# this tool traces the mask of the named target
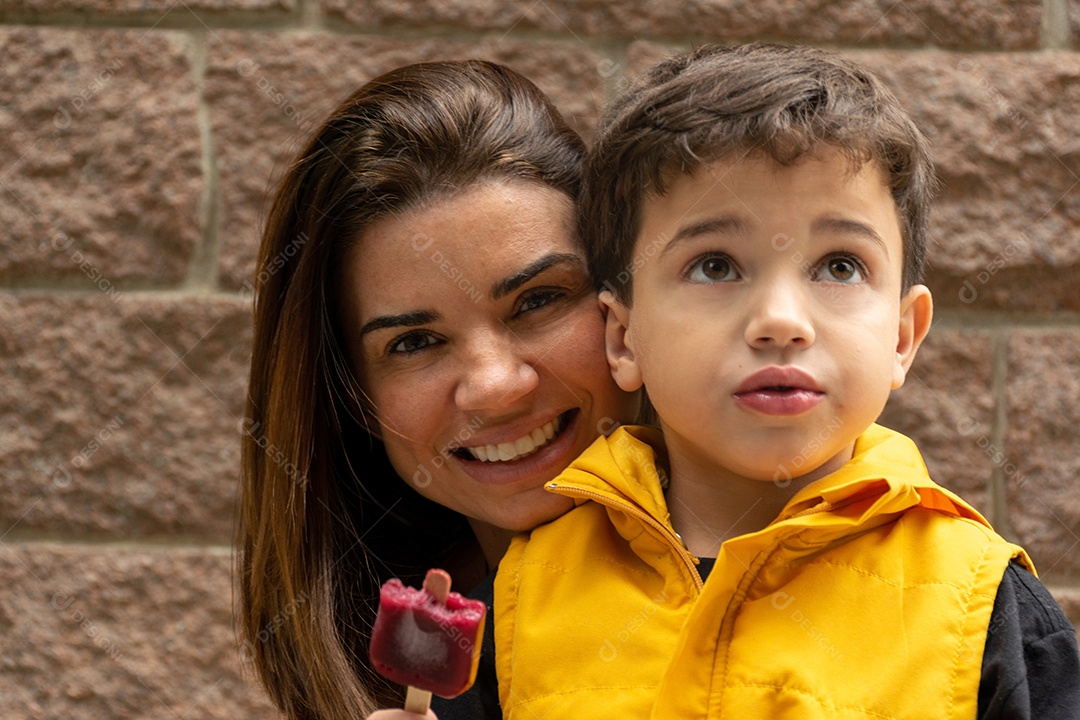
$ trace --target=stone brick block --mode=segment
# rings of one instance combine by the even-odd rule
[[[199,237],[199,199],[203,181],[197,95],[185,42],[173,34],[146,30],[63,30],[51,28],[1,28],[0,51],[4,59],[0,77],[0,207],[0,282],[64,278],[79,287],[105,287],[125,279],[174,284],[184,279]]]
[[[269,187],[277,180],[285,164],[336,105],[364,82],[397,66],[424,60],[482,58],[508,64],[534,80],[553,100],[576,128],[586,133],[594,126],[604,95],[603,58],[577,43],[534,42],[526,43],[492,39],[469,43],[441,39],[405,40],[368,37],[318,36],[217,32],[211,44],[205,84],[214,132],[221,183],[221,222],[222,246],[220,277],[223,285],[237,289],[252,278]]]
[[[230,552],[210,549],[134,549],[11,543],[0,545],[0,630],[4,638],[4,657],[0,669],[0,689],[6,718],[65,718],[69,720],[156,718],[271,720],[276,715],[261,689],[243,675],[231,617]]]
[[[1007,400],[1008,426],[1006,447],[1007,459],[1017,471],[1006,476],[1009,520],[1020,541],[1031,553],[1040,572],[1052,578],[1062,574],[1080,575],[1080,495],[1076,491],[1077,478],[1080,474],[1080,456],[1077,452],[1077,429],[1080,424],[1080,331],[1075,330],[1015,331],[1009,339]]]
[[[931,231],[935,242],[930,281],[938,305],[993,310],[1048,312],[1080,309],[1080,217],[1080,138],[1075,131],[1075,118],[1080,109],[1080,54],[1067,53],[967,55],[935,52],[866,52],[853,55],[873,67],[896,93],[931,140],[944,186],[935,207]]]
[[[988,492],[993,466],[989,450],[994,404],[991,392],[993,367],[992,343],[989,337],[981,334],[935,329],[930,334],[919,352],[903,387],[893,392],[879,422],[909,436],[916,442],[935,481],[959,494],[985,514],[989,513]]]
[[[637,40],[628,44],[626,48],[626,64],[625,75],[629,81],[633,81],[647,70],[666,58],[688,49],[684,47],[672,45],[670,46],[643,40]]]
[[[185,535],[226,542],[231,538],[239,465],[240,430],[250,348],[250,306],[240,300],[173,296],[100,294],[84,296],[0,295],[0,421],[0,527],[16,536],[25,532],[118,537]]]
[[[1049,587],[1050,591],[1067,616],[1074,626],[1080,628],[1080,589],[1072,588],[1067,588]]]
[[[759,38],[845,44],[893,43],[965,48],[1010,49],[1039,47],[1042,7],[1038,0],[1002,0],[969,4],[953,4],[919,0],[897,3],[890,0],[835,0],[823,3],[757,2],[750,0],[709,0],[691,3],[668,3],[628,0],[621,2],[561,0],[503,2],[496,0],[320,0],[324,13],[361,27],[407,27],[446,26],[479,31],[541,31],[578,36],[704,38],[732,41]]]

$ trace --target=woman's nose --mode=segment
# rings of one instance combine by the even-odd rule
[[[455,393],[455,401],[460,409],[468,411],[491,411],[506,408],[536,389],[539,379],[535,367],[524,355],[520,346],[513,338],[498,336],[489,336],[475,339],[464,360],[462,374]]]
[[[806,347],[812,345],[816,337],[811,316],[809,298],[799,291],[796,283],[775,282],[761,288],[752,299],[751,317],[746,327],[746,342],[753,347],[763,349],[769,348]]]

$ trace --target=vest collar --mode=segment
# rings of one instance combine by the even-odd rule
[[[813,528],[813,546],[887,521],[916,504],[990,527],[986,519],[965,501],[932,481],[916,446],[907,436],[874,424],[856,440],[852,459],[838,470],[798,490],[770,526],[742,538],[752,538],[786,529],[785,536]],[[620,426],[609,437],[600,437],[546,488],[572,496],[578,505],[591,498],[615,509],[629,505],[646,514],[674,535],[663,491],[663,467],[667,465],[661,433],[645,426]]]
[[[663,469],[667,464],[662,434],[651,426],[619,426],[610,436],[601,436],[558,476],[546,485],[546,489],[557,492],[564,489],[574,489],[586,492],[590,497],[574,496],[577,505],[593,499],[610,506],[628,504],[640,509],[661,523],[667,523],[668,513],[663,491],[667,484]]]

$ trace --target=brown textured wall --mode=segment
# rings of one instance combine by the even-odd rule
[[[635,72],[667,53],[706,40],[780,39],[834,46],[873,66],[889,81],[932,139],[946,185],[935,218],[931,282],[938,309],[936,325],[907,385],[891,401],[884,420],[918,439],[936,476],[983,508],[1001,531],[1025,544],[1074,622],[1080,618],[1080,287],[1080,0],[853,0],[795,3],[784,0],[700,0],[693,2],[566,0],[0,0],[0,605],[0,713],[5,718],[272,718],[275,713],[241,670],[230,624],[230,543],[250,322],[249,285],[266,187],[298,141],[344,93],[378,72],[420,59],[480,56],[507,62],[534,78],[586,134],[603,103]]]

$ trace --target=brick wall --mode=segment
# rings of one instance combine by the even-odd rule
[[[782,39],[840,47],[882,72],[932,139],[946,185],[934,223],[933,272],[938,321],[907,385],[890,403],[885,420],[917,438],[935,475],[983,508],[1001,531],[1025,544],[1074,621],[1080,621],[1080,494],[1071,488],[1080,465],[1080,52],[1076,52],[1080,0],[846,0],[808,4],[769,0],[701,0],[697,2],[525,0],[0,0],[0,631],[0,713],[6,718],[271,718],[274,712],[238,666],[230,619],[231,528],[250,325],[249,291],[265,189],[295,145],[343,95],[377,73],[420,59],[481,56],[509,63],[535,79],[586,134],[604,101],[649,61],[702,40]]]

